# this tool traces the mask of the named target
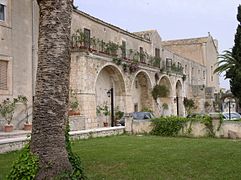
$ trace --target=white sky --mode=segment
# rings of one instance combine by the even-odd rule
[[[209,31],[213,37],[219,41],[219,53],[226,49],[232,48],[234,37],[238,23],[236,19],[237,9],[238,5],[241,4],[241,0],[74,0],[79,9],[93,16],[131,32],[154,29],[158,31],[163,40],[179,39],[188,38],[203,37],[208,35]],[[220,87],[230,88],[228,82],[220,78]]]

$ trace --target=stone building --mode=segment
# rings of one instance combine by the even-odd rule
[[[23,0],[19,1],[13,0],[0,0],[0,102],[7,98],[11,99],[19,95],[23,95],[27,97],[29,102],[29,113],[31,114],[32,99],[34,91],[34,82],[36,65],[37,49],[37,38],[36,36],[38,27],[35,20],[38,16],[38,12],[36,12],[37,5],[35,1],[29,0]],[[25,117],[22,113],[23,109],[21,104],[17,104],[17,108],[15,112],[15,119],[16,119],[13,123],[16,128],[22,127],[23,122]],[[5,124],[4,120],[0,116],[0,131],[3,124]]]
[[[79,118],[80,122],[84,123],[84,128],[89,128],[102,127],[104,121],[110,122],[109,114],[104,115],[103,111],[110,109],[111,103],[111,99],[107,93],[110,89],[113,90],[114,110],[127,113],[150,109],[157,115],[174,115],[185,116],[185,109],[183,105],[183,98],[186,97],[195,99],[198,106],[198,111],[205,111],[204,105],[206,101],[213,102],[214,93],[219,89],[218,77],[212,73],[217,59],[217,44],[210,34],[207,37],[173,41],[163,41],[157,31],[153,30],[131,33],[78,10],[74,10],[72,17],[72,23],[71,27],[72,37],[71,62],[71,74],[70,85],[73,93],[80,105],[79,108],[81,114]],[[7,98],[13,98],[20,94],[28,97],[29,101],[30,111],[34,94],[34,81],[36,72],[37,56],[38,14],[38,8],[35,1],[27,0],[18,1],[4,0],[0,0],[0,84],[0,100]],[[166,96],[154,100],[151,93],[154,85],[159,85],[168,89]],[[22,128],[22,119],[17,116],[15,122],[16,128]]]

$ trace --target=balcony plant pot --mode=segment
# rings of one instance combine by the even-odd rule
[[[104,126],[104,127],[108,127],[108,122],[103,122]]]
[[[32,129],[32,124],[30,123],[25,123],[24,126],[24,130],[27,131],[31,131]]]
[[[69,116],[73,116],[80,115],[80,112],[72,110],[69,110],[68,113]]]
[[[92,52],[97,52],[97,50],[92,48],[89,48],[89,51]]]
[[[13,130],[13,125],[11,124],[7,124],[5,125],[4,126],[4,132],[12,132]]]

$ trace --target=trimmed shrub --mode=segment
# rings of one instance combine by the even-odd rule
[[[189,121],[189,119],[182,117],[173,116],[163,117],[162,115],[162,117],[154,119],[152,121],[153,128],[151,132],[152,135],[169,136],[177,136],[179,132],[184,126],[187,121]]]

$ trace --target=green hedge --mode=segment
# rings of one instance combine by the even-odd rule
[[[175,116],[171,116],[163,117],[152,119],[152,124],[153,128],[151,132],[149,132],[153,135],[166,136],[177,136],[181,129],[183,129],[187,124],[187,122],[190,122],[189,126],[187,130],[187,134],[190,134],[192,130],[192,122],[195,122],[193,121],[199,122],[205,125],[207,129],[208,136],[213,137],[214,137],[215,133],[214,134],[214,129],[212,124],[212,120],[210,116],[204,115],[206,116],[197,116],[192,118],[188,118]]]
[[[170,116],[166,116],[168,117],[163,117],[152,119],[152,122],[153,128],[151,132],[152,135],[171,136],[177,136],[179,131],[184,127],[184,125],[189,119],[182,117]]]

